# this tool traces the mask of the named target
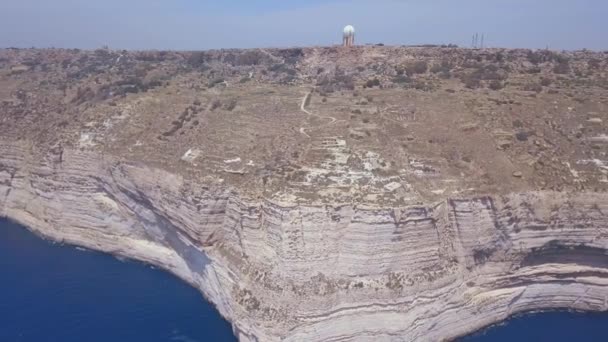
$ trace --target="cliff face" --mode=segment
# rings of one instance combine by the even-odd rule
[[[521,311],[554,308],[607,310],[608,134],[608,55],[591,51],[566,52],[493,49],[419,48],[365,46],[349,48],[260,49],[195,52],[154,52],[0,49],[0,213],[49,238],[142,260],[169,270],[196,287],[234,324],[235,334],[243,341],[443,340],[462,335]]]
[[[315,206],[244,197],[229,186],[206,184],[142,164],[125,162],[96,152],[66,148],[41,151],[29,143],[4,140],[0,145],[0,214],[21,223],[47,238],[142,260],[169,270],[201,290],[234,325],[235,332],[242,341],[441,340],[457,337],[522,311],[555,308],[608,311],[608,228],[608,194],[585,192],[573,194],[543,191],[449,199],[426,205],[385,208],[359,205]]]

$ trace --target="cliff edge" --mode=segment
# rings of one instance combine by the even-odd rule
[[[378,47],[346,48],[229,50],[200,52],[152,52],[0,49],[0,216],[9,218],[50,239],[138,259],[169,270],[196,287],[233,323],[235,333],[241,341],[450,340],[523,311],[559,308],[608,311],[608,197],[606,120],[607,54],[591,52],[556,53],[548,51]]]

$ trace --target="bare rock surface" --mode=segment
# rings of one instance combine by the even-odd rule
[[[606,137],[606,54],[585,51],[559,54],[547,51],[374,47],[348,49],[329,48],[234,50],[199,52],[153,52],[46,50],[0,50],[0,215],[16,221],[50,239],[141,260],[166,269],[198,288],[232,324],[241,341],[430,341],[454,339],[523,311],[559,308],[608,311],[608,166]]]

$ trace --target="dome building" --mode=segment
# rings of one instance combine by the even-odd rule
[[[354,46],[355,40],[355,29],[352,25],[348,25],[344,28],[343,33],[343,46],[348,47]]]

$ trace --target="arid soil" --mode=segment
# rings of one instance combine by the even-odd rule
[[[0,134],[31,141],[41,148],[88,148],[212,182],[224,182],[250,194],[328,203],[360,202],[402,204],[433,200],[445,196],[532,190],[607,190],[608,182],[606,107],[608,103],[607,53],[510,50],[474,50],[451,48],[403,48],[367,46],[349,49],[327,48],[193,52],[151,52],[52,50],[0,50]]]

